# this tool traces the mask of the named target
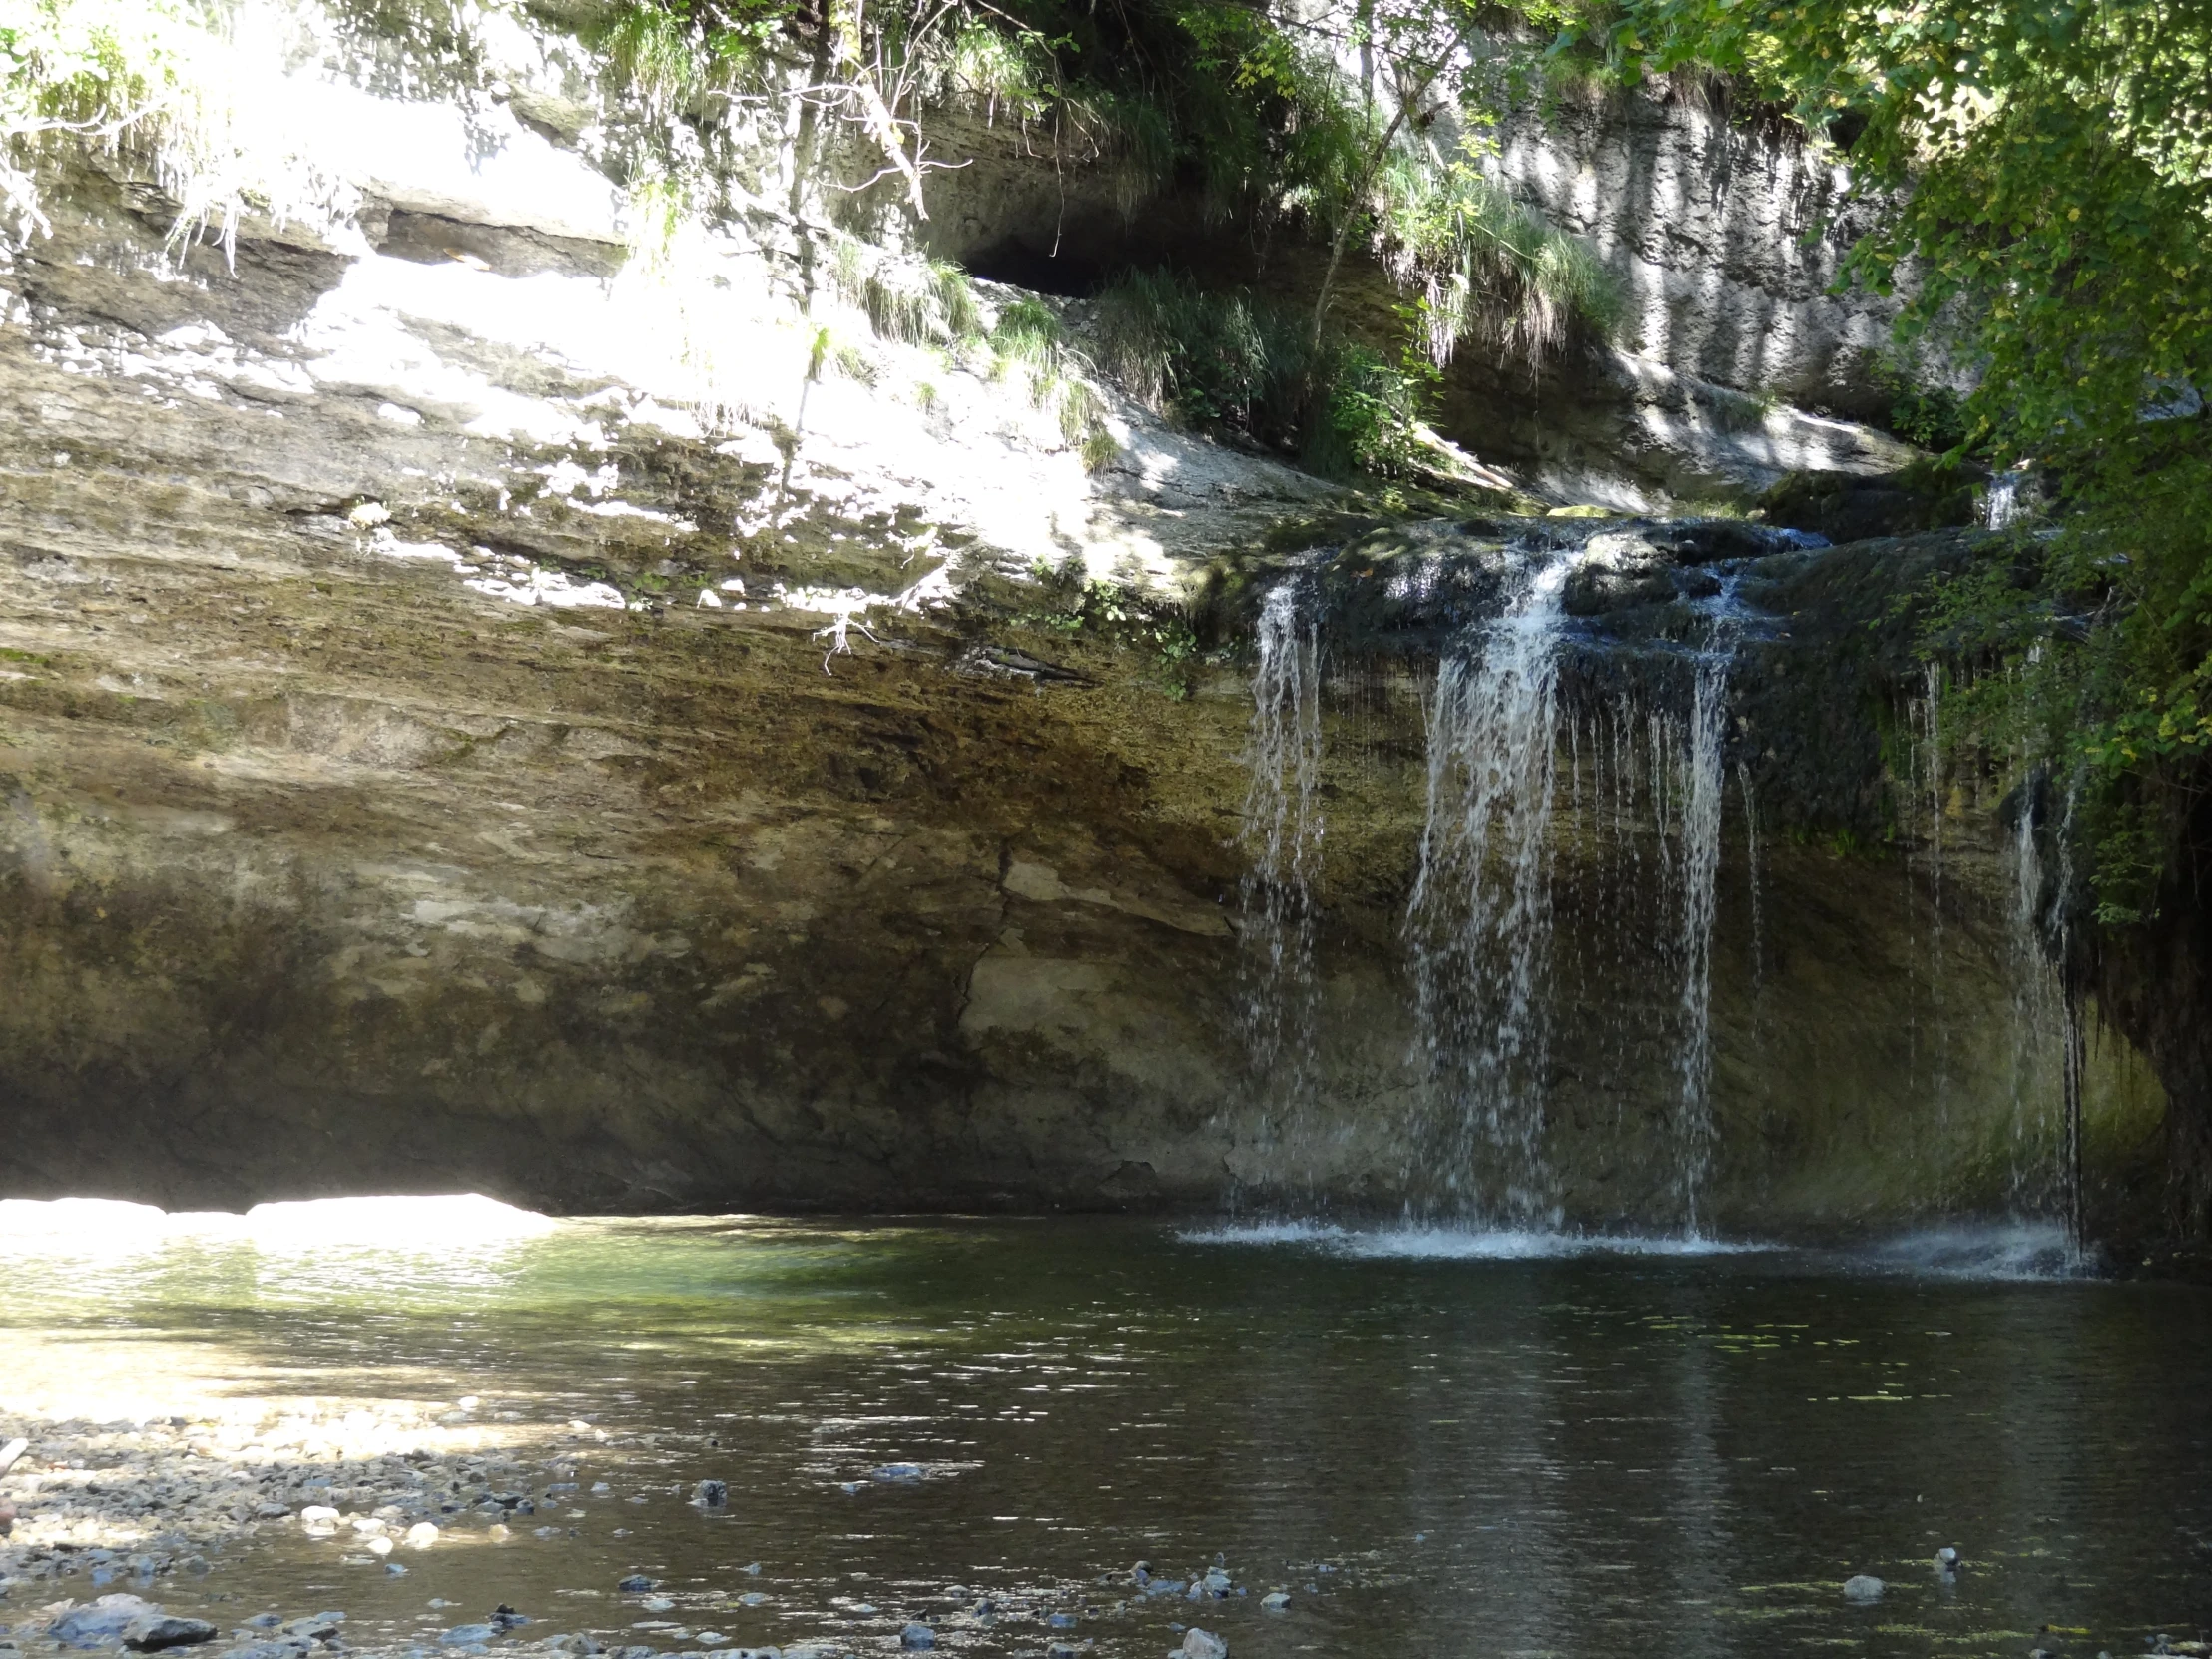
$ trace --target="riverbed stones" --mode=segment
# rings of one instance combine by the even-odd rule
[[[937,1644],[936,1632],[925,1623],[913,1622],[906,1625],[900,1632],[900,1646],[909,1651],[924,1651],[934,1649]]]
[[[1186,1632],[1179,1651],[1183,1659],[1226,1659],[1228,1644],[1223,1637],[1194,1626]]]
[[[1859,1603],[1870,1603],[1880,1600],[1885,1593],[1886,1585],[1880,1577],[1862,1574],[1849,1577],[1843,1585],[1843,1593],[1846,1599]]]

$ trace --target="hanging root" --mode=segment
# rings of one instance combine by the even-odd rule
[[[823,670],[826,676],[833,677],[830,666],[830,658],[840,654],[852,654],[848,638],[848,629],[856,629],[873,643],[880,646],[884,643],[869,630],[865,624],[854,619],[850,613],[839,613],[831,624],[815,632],[811,637],[815,639],[830,637],[831,643],[823,660]]]

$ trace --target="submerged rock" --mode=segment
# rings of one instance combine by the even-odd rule
[[[1226,1659],[1228,1644],[1222,1637],[1194,1626],[1185,1635],[1180,1651],[1184,1659]]]
[[[1842,1592],[1847,1599],[1857,1602],[1867,1603],[1881,1599],[1887,1587],[1881,1578],[1869,1575],[1855,1575],[1845,1581]]]

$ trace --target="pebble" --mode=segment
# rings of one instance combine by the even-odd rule
[[[907,1624],[900,1633],[900,1647],[909,1650],[932,1650],[936,1644],[936,1634],[928,1625],[916,1622]]]
[[[707,1479],[697,1482],[692,1502],[704,1508],[720,1508],[726,1506],[728,1501],[728,1488],[726,1482],[719,1479]]]
[[[1262,1598],[1261,1605],[1264,1609],[1271,1611],[1286,1611],[1290,1604],[1290,1597],[1286,1592],[1276,1591]]]
[[[440,1530],[435,1524],[425,1521],[410,1526],[404,1535],[402,1540],[407,1547],[418,1550],[427,1549],[436,1543],[441,1535]]]
[[[1877,1577],[1861,1574],[1847,1579],[1843,1586],[1843,1593],[1846,1598],[1855,1602],[1870,1603],[1880,1599],[1883,1595],[1886,1587],[1883,1580]]]
[[[869,1478],[874,1481],[892,1483],[917,1483],[925,1478],[925,1471],[920,1465],[908,1462],[896,1462],[879,1466],[869,1471]]]
[[[616,1588],[620,1593],[641,1593],[659,1588],[659,1581],[642,1574],[632,1574],[618,1581]]]
[[[494,1626],[488,1623],[457,1625],[438,1636],[439,1645],[446,1646],[486,1645],[495,1639],[499,1633]]]
[[[1193,1626],[1185,1635],[1180,1651],[1184,1659],[1226,1659],[1228,1645],[1222,1637]]]

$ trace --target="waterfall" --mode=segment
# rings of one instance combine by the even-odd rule
[[[1716,914],[1725,790],[1723,762],[1729,677],[1744,617],[1737,595],[1740,575],[1730,574],[1709,606],[1710,630],[1706,648],[1695,657],[1690,716],[1682,740],[1683,769],[1680,786],[1678,874],[1681,1029],[1677,1066],[1681,1095],[1677,1134],[1677,1194],[1687,1236],[1698,1236],[1704,1186],[1711,1169],[1715,1138],[1710,1094],[1713,1057],[1711,1017],[1712,945]],[[1668,805],[1663,798],[1658,807],[1663,846]],[[1749,828],[1751,805],[1748,772],[1742,779]]]
[[[2021,790],[2017,819],[2006,847],[2012,888],[2007,914],[2013,1036],[2008,1194],[2014,1215],[2025,1217],[2048,1212],[2054,1198],[2049,1166],[2050,1120],[2050,1058],[2053,1037],[2063,1018],[2060,988],[2050,959],[2043,912],[2044,872],[2035,834],[2033,780]]]
[[[1243,811],[1243,838],[1250,862],[1240,890],[1244,1029],[1253,1077],[1267,1108],[1270,1135],[1280,1141],[1312,1090],[1319,986],[1315,974],[1316,899],[1324,827],[1317,794],[1322,753],[1318,624],[1301,620],[1298,586],[1288,580],[1269,592],[1260,615],[1248,758],[1250,781]]]
[[[1717,895],[1723,793],[1722,757],[1729,657],[1718,639],[1696,662],[1681,815],[1680,936],[1683,1032],[1678,1060],[1681,1088],[1681,1118],[1677,1136],[1679,1167],[1678,1187],[1687,1235],[1697,1236],[1703,1186],[1710,1169],[1714,1131],[1711,1113],[1711,954]]]
[[[2024,474],[2015,470],[1997,472],[1991,479],[1984,502],[1985,527],[1992,532],[2004,530],[2019,520],[2024,512],[2020,499],[2020,488]]]
[[[1737,772],[1744,813],[1750,933],[1750,958],[1752,988],[1756,1000],[1764,988],[1765,967],[1761,888],[1761,854],[1758,827],[1758,817],[1751,771],[1748,762],[1738,761]]]
[[[1947,1120],[1949,1105],[1949,1026],[1946,1004],[1944,897],[1944,822],[1947,803],[1941,739],[1942,667],[1932,660],[1925,669],[1925,694],[1920,703],[1921,743],[1926,755],[1929,816],[1930,921],[1928,1010],[1934,1030],[1933,1090],[1939,1118]]]
[[[1548,1205],[1543,1143],[1545,1073],[1548,1059],[1550,907],[1548,835],[1555,788],[1562,594],[1573,559],[1562,556],[1515,571],[1518,586],[1501,616],[1463,637],[1441,665],[1429,714],[1426,817],[1406,925],[1416,992],[1416,1051],[1443,1108],[1437,1173],[1456,1210],[1499,1218],[1538,1219]],[[1477,1159],[1496,1166],[1490,1194],[1483,1193]]]

